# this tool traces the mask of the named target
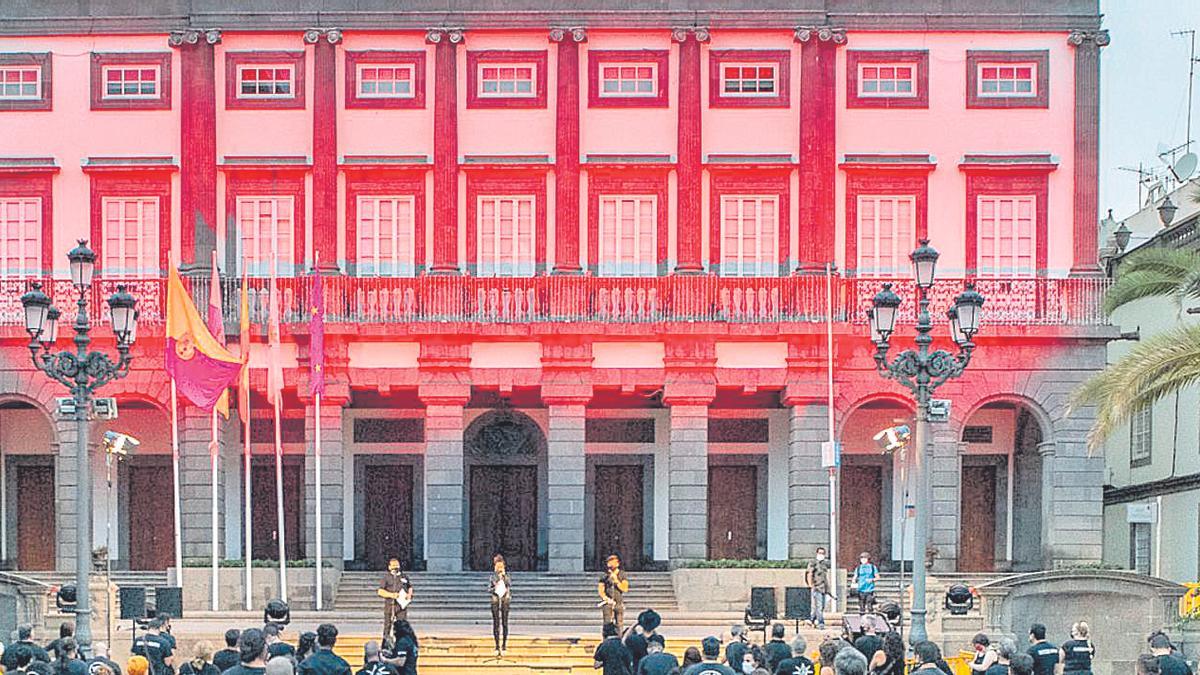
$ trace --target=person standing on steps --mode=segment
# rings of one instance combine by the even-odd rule
[[[599,580],[597,589],[601,600],[603,623],[607,625],[615,625],[618,637],[623,629],[624,608],[623,595],[628,592],[630,585],[625,573],[620,567],[620,558],[616,555],[610,555],[606,560],[606,572]]]
[[[805,574],[806,582],[810,590],[810,618],[812,625],[820,629],[825,629],[824,609],[829,597],[829,575],[830,569],[825,547],[817,547],[815,554],[815,559],[809,563]]]
[[[496,554],[493,559],[493,570],[489,582],[489,591],[496,656],[501,656],[507,649],[508,628],[511,597],[511,577],[507,574],[505,559],[501,554]]]
[[[870,553],[863,551],[859,558],[860,563],[855,569],[853,575],[857,588],[860,614],[868,614],[874,611],[876,584],[879,578],[879,568],[871,562]]]
[[[383,639],[385,643],[391,635],[396,621],[407,619],[407,608],[413,599],[413,587],[407,576],[403,573],[398,559],[392,558],[388,564],[388,571],[383,578],[377,591],[377,595],[384,599],[384,610]]]

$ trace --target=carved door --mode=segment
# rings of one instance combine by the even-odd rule
[[[165,570],[174,564],[174,511],[172,507],[174,490],[172,471],[170,464],[149,465],[132,463],[128,466],[129,494],[128,504],[129,524],[128,533],[130,570]]]
[[[409,465],[368,466],[365,474],[364,487],[365,512],[364,516],[366,561],[370,569],[385,570],[390,558],[397,558],[405,569],[411,569],[413,522],[413,468]]]
[[[995,565],[996,492],[996,466],[963,466],[962,471],[960,520],[960,551],[958,565],[960,571],[989,572],[994,571]]]
[[[251,472],[252,482],[252,498],[253,558],[261,560],[278,560],[277,502],[275,464],[273,458],[261,458],[254,461]],[[305,534],[303,530],[304,497],[303,462],[285,458],[282,469],[283,479],[283,500],[285,552],[289,560],[295,560],[303,557],[303,542]]]
[[[535,570],[538,564],[537,547],[538,514],[537,509],[537,467],[532,465],[474,465],[470,472],[470,567],[475,570],[492,570],[492,556],[500,552],[505,558],[508,569],[515,571]]]
[[[752,559],[757,557],[757,467],[750,465],[718,465],[709,467],[708,488],[708,559]]]
[[[882,500],[882,467],[878,465],[863,465],[845,464],[841,467],[839,506],[840,513],[838,559],[841,564],[853,567],[861,552],[869,552],[875,561],[889,558],[888,552],[882,551],[881,536]]]
[[[54,470],[52,466],[19,466],[16,471],[17,485],[17,525],[18,569],[28,571],[54,570],[55,566],[55,502]]]
[[[593,569],[600,570],[605,568],[605,559],[612,554],[618,555],[625,569],[635,571],[641,569],[643,550],[643,467],[639,465],[596,465],[593,491],[594,497],[594,554],[591,563]]]

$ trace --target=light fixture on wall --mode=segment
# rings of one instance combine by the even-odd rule
[[[909,425],[905,424],[898,425],[886,428],[874,435],[873,439],[877,444],[882,454],[894,453],[906,447],[911,437],[911,429]]]

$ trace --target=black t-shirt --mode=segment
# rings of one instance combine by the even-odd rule
[[[747,650],[747,644],[740,640],[734,640],[727,645],[725,652],[726,662],[730,667],[735,669],[740,672],[745,654]]]
[[[604,585],[605,595],[619,605],[623,604],[623,593],[618,586],[618,582],[626,582],[627,580],[624,570],[618,570],[616,574],[616,580],[615,581],[607,570],[606,570],[599,579],[599,583]]]
[[[352,672],[349,663],[326,648],[320,648],[299,665],[298,670],[302,675],[351,675]]]
[[[630,653],[633,660],[633,665],[634,669],[647,654],[648,648],[648,643],[645,636],[632,631],[625,639],[625,645]]]
[[[810,659],[803,656],[796,656],[784,660],[779,663],[774,672],[774,675],[813,675],[814,671],[814,666]]]
[[[399,671],[401,675],[417,675],[418,647],[410,637],[402,637],[396,643],[393,649],[393,656],[398,658],[404,656],[406,661]]]
[[[1095,648],[1089,641],[1072,639],[1061,646],[1064,654],[1063,667],[1063,672],[1072,672],[1091,671],[1092,661],[1095,655]]]
[[[212,664],[222,673],[240,663],[240,655],[238,650],[230,648],[226,648],[215,653],[212,660]]]
[[[269,658],[274,658],[280,656],[290,657],[295,661],[296,653],[295,647],[285,642],[278,641],[268,645],[268,654]]]
[[[636,675],[670,675],[675,672],[679,665],[678,661],[674,655],[664,652],[658,652],[660,653],[650,654],[643,658],[637,667]]]
[[[855,648],[865,656],[869,663],[876,652],[882,649],[883,641],[881,638],[875,635],[863,635],[857,639],[854,643]]]
[[[594,654],[594,660],[603,665],[603,675],[633,675],[633,659],[629,650],[618,638],[612,637],[604,640],[597,648]]]
[[[779,639],[771,639],[764,647],[767,669],[773,672],[780,662],[791,657],[792,651],[790,645]]]
[[[683,675],[738,675],[735,671],[727,665],[719,663],[700,663],[691,666],[683,672]]]
[[[150,675],[166,675],[172,671],[165,663],[165,659],[173,655],[171,642],[160,635],[152,634],[142,634],[134,643],[130,653],[144,657],[148,660],[150,667]]]
[[[1034,644],[1027,649],[1027,653],[1033,660],[1033,671],[1034,675],[1054,675],[1056,665],[1059,661],[1060,655],[1058,647],[1046,641],[1042,641]]]
[[[1185,660],[1176,654],[1172,653],[1159,656],[1158,660],[1160,675],[1192,675],[1191,670]]]

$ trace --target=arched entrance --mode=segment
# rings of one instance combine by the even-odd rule
[[[464,471],[467,488],[468,567],[475,570],[491,570],[493,554],[503,554],[510,570],[535,570],[540,567],[539,516],[545,498],[547,443],[542,429],[529,415],[515,410],[501,409],[482,413],[464,431]]]
[[[42,410],[23,400],[10,400],[0,403],[0,499],[3,503],[0,534],[3,538],[2,552],[5,564],[15,564],[16,569],[28,571],[54,570],[56,562],[56,489],[55,466],[56,439],[51,421]]]
[[[1036,412],[1023,402],[1015,400],[996,400],[976,408],[967,418],[962,430],[960,517],[958,567],[959,571],[986,572],[1001,570],[1028,571],[1043,569],[1042,528],[1043,458],[1039,450],[1043,445],[1044,430]]]
[[[134,399],[118,401],[119,418],[102,424],[98,432],[101,438],[109,430],[130,435],[140,442],[135,452],[118,462],[115,458],[112,468],[113,491],[96,495],[95,505],[112,524],[111,530],[99,529],[95,532],[98,543],[105,540],[111,531],[114,540],[108,543],[114,554],[114,565],[133,570],[165,570],[174,565],[174,483],[171,458],[170,422],[167,411],[150,402]]]
[[[856,561],[860,552],[868,552],[880,566],[890,567],[892,561],[912,560],[913,518],[904,518],[906,501],[910,503],[912,482],[907,468],[911,463],[911,451],[884,452],[873,436],[891,427],[914,424],[912,409],[898,399],[880,398],[862,403],[849,414],[842,425],[842,462],[840,470],[838,560],[846,564]]]

